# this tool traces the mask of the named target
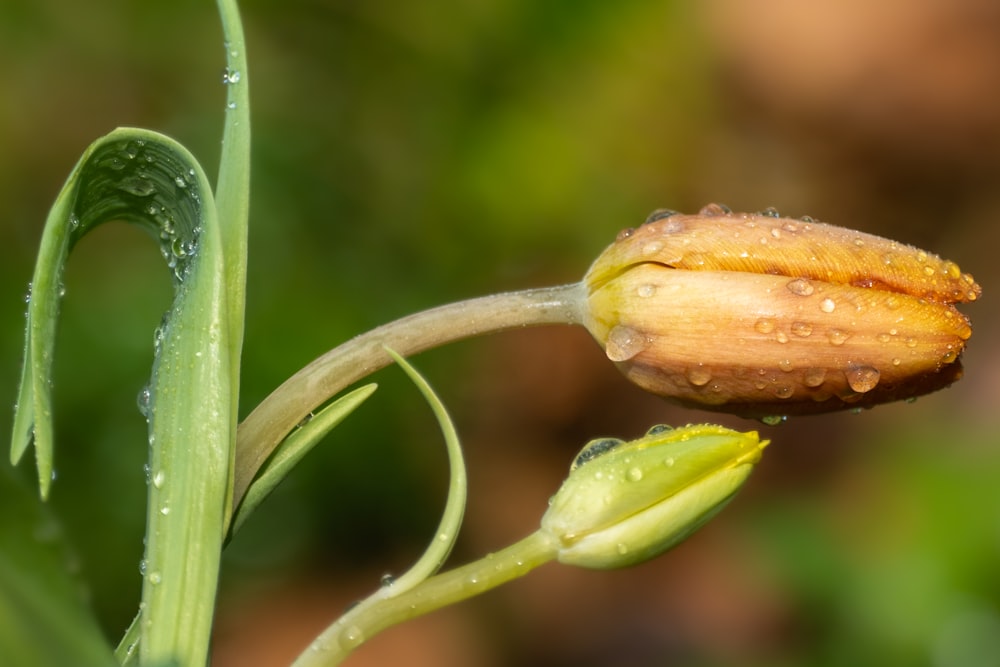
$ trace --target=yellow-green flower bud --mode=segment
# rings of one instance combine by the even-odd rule
[[[587,327],[630,380],[649,391],[689,405],[756,417],[823,412],[909,398],[945,387],[962,376],[959,356],[972,332],[969,321],[952,304],[976,300],[982,291],[969,274],[962,273],[957,265],[908,245],[814,221],[782,218],[774,211],[738,215],[712,204],[695,216],[658,212],[641,228],[624,230],[591,267],[585,279],[588,290]]]
[[[768,441],[760,441],[756,432],[741,433],[715,425],[699,425],[680,428],[654,427],[644,437],[627,442],[613,439],[594,440],[581,451],[571,469],[569,476],[552,500],[541,522],[541,529],[559,545],[558,560],[564,563],[599,569],[617,568],[641,562],[660,554],[683,540],[718,512],[743,484]]]

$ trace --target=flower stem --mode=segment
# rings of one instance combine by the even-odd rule
[[[405,356],[468,337],[534,325],[581,323],[586,288],[581,282],[568,285],[497,294],[454,303],[411,315],[382,326],[353,338],[316,359],[287,380],[259,404],[238,427],[233,507],[237,507],[257,471],[274,449],[310,412],[353,383],[393,362],[383,348],[387,346]]]
[[[316,638],[294,663],[292,667],[331,667],[339,664],[357,647],[384,629],[454,603],[470,598],[521,576],[555,558],[559,547],[548,533],[538,531],[514,544],[474,562],[431,577],[411,588],[394,595],[393,585],[385,586],[346,613]]]

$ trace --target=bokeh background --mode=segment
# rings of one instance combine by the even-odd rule
[[[352,335],[418,309],[490,292],[577,280],[615,233],[662,206],[690,212],[713,200],[747,211],[772,206],[912,243],[955,260],[984,286],[984,299],[964,309],[975,325],[962,382],[914,404],[885,406],[865,413],[796,419],[776,428],[672,407],[625,383],[581,329],[537,329],[453,345],[415,358],[451,409],[468,448],[471,500],[454,563],[478,557],[532,531],[576,450],[595,435],[637,436],[652,424],[718,420],[740,429],[759,428],[774,442],[746,489],[717,520],[664,558],[623,572],[593,573],[551,565],[482,598],[387,632],[356,653],[350,664],[629,667],[877,665],[1000,666],[1000,261],[1000,5],[989,0],[922,1],[556,0],[289,0],[243,2],[249,49],[254,132],[251,249],[242,413],[309,360]],[[24,297],[45,214],[72,165],[89,142],[118,125],[151,127],[181,139],[213,173],[217,163],[223,101],[221,36],[211,1],[5,0],[0,10],[0,405],[12,405],[21,355]],[[443,500],[447,463],[429,410],[397,369],[386,369],[376,397],[332,434],[247,525],[226,555],[213,663],[219,667],[285,664],[344,607],[413,562],[434,529]],[[55,377],[58,441],[52,503],[67,525],[108,637],[117,638],[137,608],[143,530],[145,427],[134,400],[150,369],[153,330],[171,297],[156,245],[135,228],[111,224],[81,242],[68,267]],[[0,432],[9,432],[11,410],[0,410]]]

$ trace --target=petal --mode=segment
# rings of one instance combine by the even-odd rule
[[[980,296],[981,288],[969,274],[963,274],[956,264],[914,247],[868,234],[809,220],[798,220],[761,214],[731,213],[716,205],[709,205],[696,215],[673,215],[657,219],[634,230],[625,230],[591,267],[585,280],[595,289],[634,264],[649,262],[691,271],[718,270],[781,275],[897,292],[941,303],[971,302]]]
[[[604,346],[607,354],[633,382],[652,392],[691,405],[755,417],[823,412],[851,407],[864,407],[915,396],[947,386],[962,374],[958,357],[972,332],[967,319],[952,306],[894,292],[785,276],[724,271],[692,271],[672,269],[659,264],[638,264],[591,292],[588,328]]]

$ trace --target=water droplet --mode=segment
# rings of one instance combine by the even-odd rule
[[[700,209],[698,215],[708,217],[716,217],[724,215],[728,215],[732,213],[732,210],[724,204],[715,203],[711,203]]]
[[[237,70],[231,70],[227,68],[223,73],[222,80],[223,85],[234,84],[239,82],[241,78],[241,73]]]
[[[808,387],[817,387],[823,384],[825,380],[827,372],[824,368],[811,368],[805,371],[803,378],[803,384]]]
[[[906,346],[911,349],[916,347],[917,345],[917,341],[916,339],[912,337],[908,337],[905,342]]]
[[[348,649],[354,648],[361,645],[365,640],[365,635],[358,626],[352,625],[343,629],[338,637],[338,641],[341,646]]]
[[[790,329],[793,334],[800,337],[809,337],[811,334],[813,329],[812,325],[806,322],[797,321],[792,323]]]
[[[226,106],[227,109],[234,110],[237,108],[237,103],[234,101],[229,101]]]
[[[754,329],[761,334],[768,334],[774,331],[775,327],[775,321],[767,318],[761,318],[756,321],[754,325]]]
[[[26,293],[24,297],[24,302],[29,303],[31,302],[33,286],[32,282],[29,282],[28,284]]]
[[[781,217],[779,212],[776,208],[772,207],[768,207],[759,212],[759,215],[766,217],[777,218]]]
[[[161,515],[165,515],[163,516],[169,515],[171,509],[167,506],[165,505],[161,507],[159,511],[160,511]]]
[[[154,487],[158,489],[162,487],[165,480],[165,472],[162,470],[158,470],[153,476],[151,481]]]
[[[832,313],[835,309],[836,305],[834,301],[830,298],[826,298],[821,301],[819,308],[822,312],[827,313]]]
[[[877,335],[877,340],[882,343],[887,343],[891,341],[891,337],[890,334],[884,332]]]
[[[395,577],[390,573],[386,573],[381,576],[380,581],[380,587],[386,588],[392,586],[395,581]]]
[[[637,287],[637,293],[640,297],[645,298],[651,297],[655,295],[657,289],[655,285],[651,284],[647,284]]]
[[[615,438],[600,438],[589,441],[578,454],[571,467],[571,471],[601,455],[606,453],[620,446],[625,441]]]
[[[805,279],[799,279],[791,280],[786,286],[788,290],[794,294],[801,296],[808,296],[814,293],[815,289],[811,282]]]
[[[779,385],[774,388],[774,393],[776,397],[783,399],[790,398],[794,393],[794,388],[790,385]]]
[[[147,571],[147,562],[145,559],[141,559],[139,563],[139,571],[142,576],[145,576]]]
[[[180,188],[187,188],[187,181],[181,176],[176,176],[174,180],[175,184]]]
[[[770,426],[778,426],[787,421],[787,416],[777,415],[772,415],[763,417],[759,420],[764,424]]]
[[[156,586],[154,585],[159,585],[162,581],[162,575],[158,571],[154,571],[149,573],[147,578],[150,584]]]
[[[643,224],[647,224],[673,216],[678,215],[678,211],[662,208],[653,211],[645,220]]]
[[[900,358],[892,358],[891,362],[893,366],[897,366],[901,365],[902,362]]]
[[[635,482],[640,481],[643,477],[643,473],[641,469],[637,467],[631,467],[627,473],[627,480]]]
[[[856,366],[845,372],[848,383],[852,390],[859,393],[865,393],[875,388],[879,381],[880,373],[877,369],[869,366]]]
[[[155,193],[156,189],[155,184],[148,179],[137,176],[132,176],[121,180],[118,184],[118,189],[138,197],[147,197]]]
[[[640,251],[645,255],[653,255],[661,251],[663,247],[663,243],[658,241],[654,241],[645,244]]]
[[[787,372],[791,372],[793,369],[793,365],[790,359],[783,359],[778,362],[778,366],[782,371]]]
[[[673,427],[669,425],[663,424],[658,424],[649,428],[646,433],[647,436],[653,436],[672,431]]]
[[[629,550],[628,546],[623,543],[618,543],[616,547],[618,554],[623,556],[627,554]]]
[[[80,223],[80,219],[75,214],[70,217],[69,221],[70,229],[75,231],[79,227]]]
[[[787,343],[789,339],[787,335],[784,332],[780,331],[776,334],[775,338],[778,342],[782,344]]]
[[[778,239],[781,237],[781,231],[777,228],[773,228],[770,230],[770,234],[773,238]]]
[[[687,372],[687,378],[690,383],[695,386],[704,386],[710,381],[712,376],[710,371],[699,364],[699,366],[691,368]]]
[[[606,355],[612,362],[620,362],[629,360],[647,348],[649,344],[647,337],[640,332],[623,325],[616,325],[609,333],[605,348]]]
[[[616,241],[622,241],[632,236],[635,232],[635,228],[629,227],[630,228],[625,228],[618,232],[616,237]]]
[[[838,346],[843,345],[851,335],[839,329],[834,328],[829,330],[827,334],[828,338],[833,345]]]
[[[150,416],[151,400],[151,390],[148,384],[138,392],[136,401],[139,412],[148,420]]]
[[[664,461],[664,465],[667,467],[673,467],[675,463],[675,459],[672,457],[667,457]]]

